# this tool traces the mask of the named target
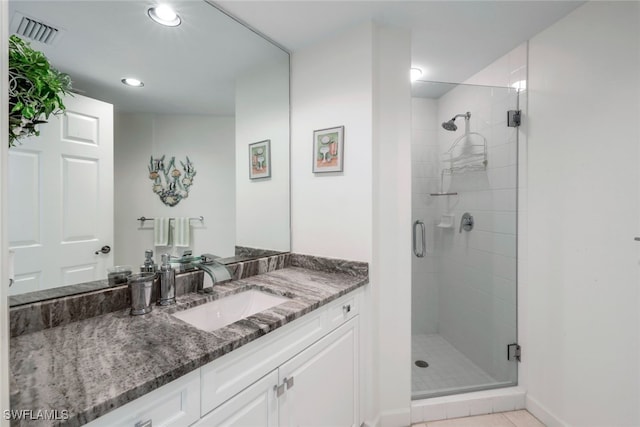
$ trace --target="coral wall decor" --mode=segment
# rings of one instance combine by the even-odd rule
[[[171,157],[167,164],[165,161],[165,154],[160,158],[155,158],[151,157],[149,168],[149,177],[153,182],[153,192],[157,194],[163,203],[169,206],[175,206],[183,199],[188,197],[189,190],[193,183],[196,171],[188,156],[186,158],[186,163],[180,161],[183,170],[178,169],[175,164],[175,157]]]

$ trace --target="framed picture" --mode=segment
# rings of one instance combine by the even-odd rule
[[[250,179],[258,179],[271,177],[270,141],[269,139],[255,143],[249,144],[249,175]]]
[[[339,172],[343,171],[344,125],[338,127],[323,129],[314,131],[313,152],[313,173],[335,172]]]

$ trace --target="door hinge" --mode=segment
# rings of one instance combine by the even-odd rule
[[[507,123],[508,127],[519,127],[521,124],[521,110],[508,110],[507,113]]]
[[[522,351],[520,345],[516,343],[511,344],[507,345],[507,357],[508,361],[515,361],[513,360],[520,362],[521,360],[521,355]]]

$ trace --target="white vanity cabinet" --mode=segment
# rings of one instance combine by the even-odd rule
[[[313,426],[328,426],[345,427],[358,426],[358,377],[357,373],[358,347],[358,318],[349,321],[280,367],[280,383],[286,389],[279,399],[279,427]]]
[[[213,410],[193,426],[200,427],[257,427],[316,426],[349,427],[358,425],[358,378],[357,374],[358,336],[358,318],[349,321],[288,361]]]
[[[359,341],[358,314],[362,290],[358,289],[286,325],[223,356],[177,380],[170,383],[90,423],[91,427],[115,426],[142,427],[184,427],[188,426],[207,427],[235,427],[318,426],[346,427],[359,426]]]

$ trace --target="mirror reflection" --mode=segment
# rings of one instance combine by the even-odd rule
[[[145,260],[145,250],[152,249],[157,263],[162,252],[177,256],[189,250],[198,255],[208,253],[229,261],[290,249],[289,218],[289,55],[203,0],[169,3],[178,16],[167,15],[167,11],[149,10],[155,4],[137,1],[77,1],[10,1],[11,34],[16,34],[47,56],[53,67],[72,76],[74,96],[65,98],[66,112],[40,126],[41,136],[27,139],[9,152],[9,245],[14,254],[14,280],[10,296],[107,278],[107,268],[129,264],[135,272]],[[265,141],[259,154],[250,152],[250,145]],[[172,25],[157,23],[159,16]]]

